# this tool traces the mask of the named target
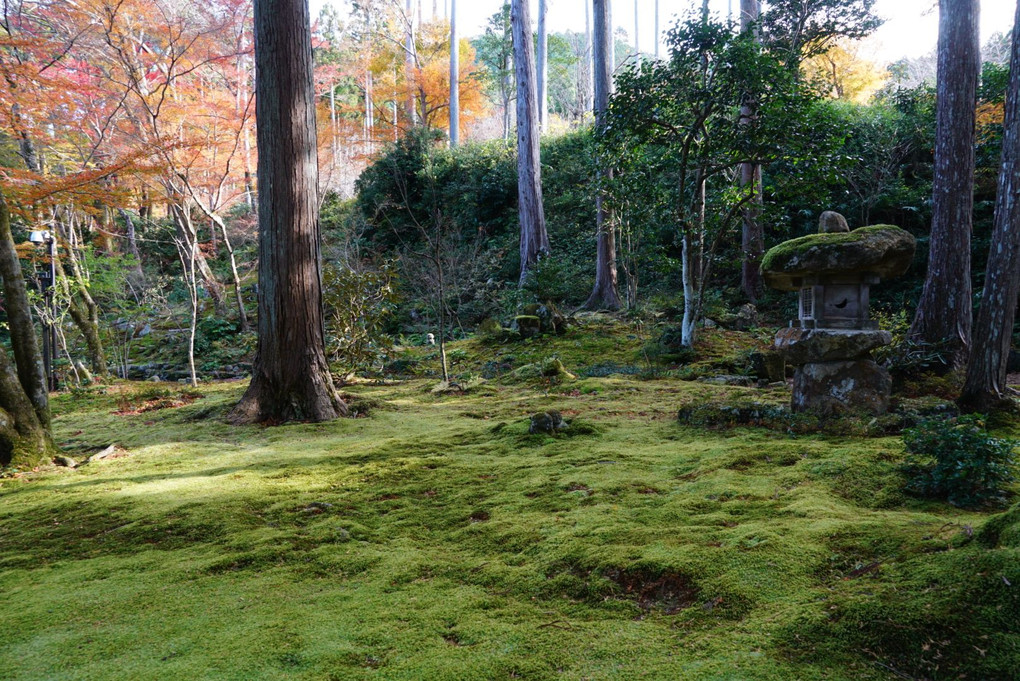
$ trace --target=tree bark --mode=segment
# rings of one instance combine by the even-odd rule
[[[984,287],[974,329],[973,346],[967,371],[965,385],[960,398],[961,407],[970,411],[988,411],[1001,405],[1006,398],[1007,361],[1011,345],[1018,295],[1020,291],[1020,3],[1018,1],[1013,31],[1009,84],[1007,90],[1002,148],[1002,159],[998,181],[993,231]]]
[[[459,121],[460,117],[459,96],[459,48],[457,28],[456,0],[451,0],[451,14],[450,23],[451,29],[450,38],[451,42],[450,53],[450,145],[455,148],[459,143]]]
[[[2,190],[0,192],[0,276],[3,280],[4,295],[15,362],[13,367],[5,351],[0,348],[0,465],[32,467],[45,461],[56,449],[50,434],[50,414],[47,388],[42,368],[42,359],[36,337],[24,280],[11,232],[9,212]]]
[[[72,247],[68,246],[67,250],[72,271],[73,278],[68,276],[59,258],[55,258],[55,267],[59,283],[67,299],[67,310],[85,341],[93,374],[106,378],[109,371],[102,342],[99,332],[99,311],[98,306],[88,290],[86,283],[72,251]],[[55,281],[54,286],[59,284]]]
[[[513,0],[511,8],[515,70],[517,82],[518,176],[519,216],[521,233],[520,246],[520,284],[524,283],[528,271],[550,248],[545,221],[541,183],[540,154],[538,120],[538,108],[535,77],[534,50],[531,29],[529,0]]]
[[[618,282],[614,221],[611,211],[607,208],[604,181],[612,179],[612,169],[600,167],[598,171],[599,187],[596,199],[597,241],[596,278],[593,290],[583,307],[587,309],[601,309],[618,310],[621,304],[617,286]],[[605,126],[610,96],[612,92],[612,75],[609,62],[609,52],[612,46],[610,19],[610,0],[594,0],[594,39],[593,43],[595,80],[594,113],[597,125],[600,129]]]
[[[336,393],[325,355],[321,284],[321,258],[317,203],[317,155],[309,8],[306,0],[256,0],[254,8],[256,53],[259,243],[258,341],[251,384],[231,415],[237,422],[325,421],[346,414],[346,406]]]
[[[537,57],[538,118],[540,131],[546,132],[548,127],[548,45],[547,22],[547,7],[546,0],[538,0],[538,6]]]
[[[225,317],[226,311],[223,299],[222,287],[209,266],[207,260],[199,248],[196,253],[195,266],[213,303],[217,315]],[[190,207],[183,201],[172,203],[171,209],[177,228],[177,237],[187,245],[193,244],[197,246],[198,234],[190,215]]]
[[[743,211],[741,248],[742,260],[741,288],[745,296],[753,302],[757,301],[763,290],[763,285],[760,272],[761,259],[764,252],[764,239],[760,219],[762,198],[761,193],[761,166],[755,163],[747,162],[740,165],[740,186],[747,191],[753,192],[754,198]],[[755,39],[760,40],[757,25],[760,15],[760,0],[741,0],[740,15],[741,32],[754,31]],[[756,114],[755,104],[746,97],[741,107],[740,118],[742,124],[747,125],[752,121]]]
[[[145,278],[140,251],[138,247],[136,230],[133,219],[128,211],[121,209],[120,213],[126,224],[128,245],[129,252],[134,259],[134,266],[132,270],[133,283],[140,286],[144,286]]]
[[[19,381],[35,411],[39,421],[47,429],[50,425],[50,415],[46,380],[23,275],[11,232],[9,210],[2,193],[0,193],[0,276],[3,280],[3,288],[6,312],[8,317],[12,348]]]
[[[933,344],[948,344],[951,365],[958,367],[966,363],[971,341],[972,315],[970,268],[971,264],[970,251],[973,201],[976,89],[980,71],[979,14],[978,0],[940,0],[935,158],[933,190],[933,214],[928,271],[910,334],[914,339]]]

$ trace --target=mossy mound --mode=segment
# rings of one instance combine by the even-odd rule
[[[970,526],[950,524],[928,537],[930,547],[919,556],[903,556],[901,549],[866,562],[834,585],[824,607],[804,614],[781,632],[777,642],[793,659],[840,658],[851,660],[863,652],[883,668],[896,670],[901,678],[934,679],[1015,679],[1020,664],[1020,506],[990,519],[972,541]]]
[[[808,276],[834,276],[850,274],[873,274],[882,279],[889,279],[903,274],[912,262],[916,244],[914,237],[906,231],[892,225],[877,225],[857,229],[850,232],[814,234],[787,241],[769,250],[763,258],[761,268],[766,284],[774,289],[794,291],[801,288],[801,280]]]

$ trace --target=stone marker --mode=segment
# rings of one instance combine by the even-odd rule
[[[821,214],[819,221],[819,233],[845,233],[850,231],[849,225],[843,215],[833,211],[826,211]]]

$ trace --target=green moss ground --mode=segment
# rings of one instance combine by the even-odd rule
[[[905,498],[899,491],[902,447],[896,438],[797,437],[764,429],[705,431],[678,425],[676,408],[703,399],[762,397],[762,390],[611,376],[555,385],[487,383],[466,394],[432,395],[428,379],[347,389],[369,417],[265,429],[227,426],[219,417],[241,395],[242,384],[206,385],[203,398],[183,407],[133,414],[114,413],[147,385],[119,387],[129,395],[62,396],[55,402],[57,438],[76,459],[92,448],[117,443],[119,455],[72,470],[50,469],[0,481],[0,679],[807,679],[1008,678],[1020,661],[1020,544],[1016,517],[971,512]],[[573,426],[560,438],[527,434],[530,413],[559,409]],[[600,349],[603,354],[635,352],[634,347]]]

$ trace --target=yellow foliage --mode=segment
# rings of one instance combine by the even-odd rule
[[[977,138],[979,143],[987,143],[995,136],[997,128],[1001,128],[1004,120],[1004,104],[1001,102],[979,102],[976,112],[976,130]]]
[[[844,39],[836,40],[827,51],[804,62],[802,66],[805,76],[819,84],[833,98],[864,104],[882,87],[888,78],[888,74],[875,63],[861,56],[861,42]]]

